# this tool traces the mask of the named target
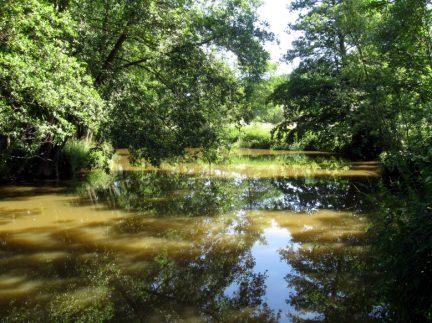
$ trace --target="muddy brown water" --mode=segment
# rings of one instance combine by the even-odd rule
[[[351,163],[325,154],[310,152],[281,152],[242,150],[230,160],[220,164],[193,163],[163,164],[160,168],[131,166],[127,160],[127,152],[119,151],[112,176],[95,174],[79,183],[41,183],[0,187],[0,316],[3,321],[98,321],[193,322],[270,321],[281,322],[304,321],[373,321],[376,305],[370,291],[374,280],[368,272],[367,216],[375,206],[369,197],[374,194],[379,176],[378,164],[374,162]]]

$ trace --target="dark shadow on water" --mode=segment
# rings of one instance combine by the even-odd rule
[[[367,271],[369,258],[364,226],[359,217],[371,210],[373,205],[368,196],[375,193],[377,181],[360,178],[288,178],[281,176],[266,178],[223,178],[197,174],[185,174],[165,171],[157,172],[130,171],[116,174],[102,182],[84,181],[74,188],[60,189],[28,189],[0,197],[0,266],[0,316],[7,321],[75,321],[79,319],[90,321],[143,321],[154,322],[184,320],[228,322],[241,321],[245,322],[308,321],[327,319],[331,321],[368,321],[375,304],[375,295],[369,294],[373,281]],[[286,291],[281,296],[289,306],[280,311],[267,296],[270,291],[286,284]],[[276,257],[275,264],[259,267],[267,257]],[[31,203],[33,199],[45,204],[43,211]],[[26,217],[27,210],[36,217],[35,223]],[[278,281],[271,280],[275,272],[282,274]],[[267,253],[259,257],[254,252],[262,249]],[[9,218],[15,215],[17,223],[12,225]]]

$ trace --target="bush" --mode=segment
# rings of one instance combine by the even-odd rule
[[[229,127],[227,133],[226,140],[230,145],[234,145],[239,142],[241,133],[240,127],[236,126],[233,125]]]
[[[239,144],[240,148],[268,149],[270,149],[273,143],[271,132],[273,126],[269,124],[259,123],[255,123],[257,124],[252,124],[244,127],[240,133],[240,137]]]
[[[431,294],[432,282],[432,239],[431,235],[432,229],[432,213],[430,207],[432,200],[424,188],[416,188],[406,186],[403,192],[392,193],[388,191],[379,196],[380,211],[372,217],[373,225],[371,229],[373,239],[372,250],[376,257],[376,266],[375,271],[385,273],[378,283],[378,288],[383,292],[383,303],[387,304],[386,308],[389,321],[402,322],[423,322],[432,321],[432,298]],[[415,192],[419,189],[423,192]]]
[[[405,187],[408,184],[415,187],[422,183],[427,186],[427,189],[432,189],[432,148],[417,151],[413,150],[407,151],[385,152],[380,155],[383,171],[383,178],[387,181],[396,182],[394,181],[402,182]]]
[[[91,145],[89,141],[72,139],[72,140],[67,141],[62,150],[61,154],[64,160],[68,165],[70,167],[70,171],[73,176],[79,169],[88,168],[90,164],[90,157]]]
[[[377,198],[377,203],[380,207],[380,212],[372,217],[373,225],[371,231],[376,241],[373,245],[377,260],[376,272],[385,272],[379,287],[384,293],[384,301],[388,304],[387,309],[389,318],[393,321],[403,322],[408,321],[416,321],[421,322],[432,321],[432,296],[430,291],[432,287],[432,207],[432,149],[424,149],[387,152],[381,154],[384,184],[383,191]]]
[[[9,174],[9,169],[7,161],[9,159],[5,158],[0,158],[0,183],[3,179],[7,178],[8,172]]]
[[[114,150],[111,144],[105,142],[98,145],[92,148],[91,148],[89,156],[89,167],[92,169],[100,169],[109,172],[113,155],[114,155]]]
[[[282,150],[299,150],[303,149],[305,145],[304,143],[292,144],[287,144],[285,135],[279,138],[271,135],[275,126],[275,124],[256,122],[249,125],[244,126],[241,128],[234,126],[229,127],[226,137],[227,143],[237,148],[265,149]]]
[[[61,151],[61,156],[64,162],[68,165],[71,175],[73,176],[81,169],[102,169],[106,171],[109,171],[111,159],[114,151],[111,145],[107,143],[98,144],[98,145],[90,141],[86,140],[71,139],[66,143]]]

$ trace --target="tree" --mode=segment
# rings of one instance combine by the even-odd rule
[[[432,99],[431,83],[432,79],[432,12],[430,2],[426,0],[422,1],[400,0],[389,6],[383,16],[383,21],[377,34],[378,45],[381,56],[386,63],[382,71],[382,77],[380,81],[382,90],[377,98],[394,111],[394,146],[403,150],[424,154],[424,149],[430,146],[432,133],[431,105]]]
[[[277,86],[287,81],[289,76],[285,75],[275,75],[277,65],[270,65],[265,76],[262,80],[255,82],[248,87],[247,99],[248,105],[248,112],[245,119],[248,121],[253,120],[277,124],[283,120],[283,115],[282,106],[273,103],[270,99],[271,95]]]
[[[300,57],[301,61],[299,68],[295,70],[289,82],[283,84],[273,93],[273,100],[285,106],[285,121],[279,128],[280,133],[286,133],[289,141],[302,140],[308,148],[347,152],[352,155],[367,157],[377,157],[380,152],[387,151],[397,152],[410,150],[419,144],[430,142],[431,129],[430,108],[431,24],[431,9],[428,1],[394,1],[364,0],[360,1],[344,0],[309,1],[298,0],[291,5],[293,10],[306,10],[305,14],[291,28],[304,34],[294,44],[294,48],[286,56],[288,60]]]
[[[111,1],[82,1],[72,2],[69,7],[80,27],[77,54],[88,63],[90,73],[94,76],[103,96],[112,106],[108,127],[116,145],[129,147],[137,159],[146,159],[155,164],[166,158],[182,154],[185,147],[217,147],[223,144],[223,126],[241,117],[245,94],[244,87],[252,81],[257,80],[265,69],[268,55],[261,46],[262,42],[272,36],[259,27],[256,14],[257,2],[250,0],[234,0],[215,2],[179,0],[122,2]],[[220,59],[223,52],[232,52],[237,59],[238,73]]]
[[[368,88],[372,86],[371,69],[375,68],[376,47],[372,44],[370,31],[374,29],[379,19],[379,10],[372,5],[373,1],[330,0],[322,1],[299,1],[292,2],[291,10],[306,10],[295,25],[290,26],[293,30],[302,32],[302,36],[294,43],[294,47],[286,55],[286,60],[301,59],[300,65],[293,73],[289,81],[280,85],[272,95],[274,102],[285,105],[285,121],[278,129],[280,138],[285,134],[289,142],[303,141],[304,148],[323,149],[333,151],[344,151],[358,156],[369,157],[378,153],[386,146],[386,134],[377,132],[381,128],[382,114],[376,109],[372,109],[366,104]],[[375,114],[374,123],[364,117]]]
[[[228,0],[209,3],[195,0],[157,0],[119,1],[113,0],[81,1],[51,1],[33,0],[22,3],[14,0],[5,2],[1,9],[0,36],[2,43],[0,47],[0,128],[1,166],[3,172],[18,173],[26,167],[29,174],[51,173],[59,152],[69,138],[95,137],[99,141],[113,141],[116,145],[130,147],[135,159],[145,159],[157,165],[163,159],[183,154],[186,147],[216,148],[224,144],[224,125],[242,119],[246,96],[245,89],[265,71],[268,55],[262,47],[263,41],[272,37],[257,20],[258,0]],[[236,58],[236,64],[229,64],[222,57],[224,53],[232,53]]]
[[[40,1],[32,0],[24,1],[2,1],[0,12],[0,166],[0,174],[3,170],[12,169],[20,173],[35,171],[34,175],[49,170],[42,166],[52,162],[59,149],[68,138],[78,136],[90,131],[97,131],[99,125],[104,119],[104,102],[95,89],[91,78],[86,73],[85,65],[72,55],[70,39],[76,37],[75,26],[69,14],[56,12],[52,6]],[[31,168],[36,164],[38,169]]]
[[[432,90],[432,11],[431,0],[398,0],[392,1],[370,0],[353,1],[349,0],[333,0],[314,1],[299,0],[292,3],[292,8],[305,10],[298,23],[291,27],[304,33],[294,45],[294,49],[286,55],[288,59],[299,58],[303,61],[294,72],[289,81],[279,86],[273,94],[273,100],[284,105],[285,120],[278,129],[280,135],[286,135],[289,141],[302,141],[306,147],[348,152],[352,155],[377,158],[381,151],[385,195],[379,197],[381,206],[370,234],[375,238],[376,271],[385,273],[380,282],[387,319],[401,321],[411,320],[426,321],[431,319],[431,305],[430,288],[426,282],[430,281],[430,265],[431,243],[430,231],[431,223],[430,213],[432,174]]]

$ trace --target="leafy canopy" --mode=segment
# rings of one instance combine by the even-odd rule
[[[18,158],[27,161],[33,158],[46,159],[51,157],[45,147],[61,146],[68,138],[86,130],[96,130],[104,118],[103,110],[104,102],[94,87],[91,77],[87,75],[85,65],[72,55],[70,39],[76,36],[75,25],[69,14],[55,12],[52,6],[36,0],[24,1],[13,1],[3,1],[0,11],[0,144],[0,158],[4,163]]]

